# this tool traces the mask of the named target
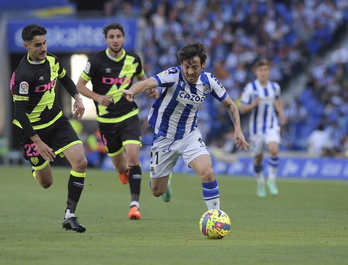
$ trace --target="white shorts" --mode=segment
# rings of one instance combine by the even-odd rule
[[[280,128],[276,128],[276,129],[269,130],[266,134],[258,135],[252,135],[250,138],[250,151],[253,156],[254,157],[262,154],[264,150],[266,144],[268,144],[271,142],[280,143]]]
[[[153,142],[151,149],[150,176],[152,178],[159,178],[170,175],[180,155],[187,165],[198,156],[209,154],[206,148],[206,146],[202,139],[202,135],[199,129],[197,127],[189,136],[183,139],[175,141],[166,138],[160,137]]]

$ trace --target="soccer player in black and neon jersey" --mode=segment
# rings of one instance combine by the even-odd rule
[[[63,228],[79,232],[85,232],[86,228],[77,221],[75,211],[83,189],[87,163],[82,142],[77,135],[68,120],[63,114],[55,96],[56,87],[58,79],[66,90],[75,100],[73,118],[79,119],[83,116],[85,109],[75,84],[67,74],[56,56],[47,52],[46,36],[47,32],[45,28],[34,23],[23,28],[22,35],[24,46],[28,52],[23,58],[11,76],[10,87],[14,103],[14,119],[13,123],[23,130],[23,143],[24,157],[32,163],[33,175],[44,189],[52,186],[53,178],[50,162],[54,161],[56,155],[65,156],[71,165],[71,169],[68,184],[68,197],[64,220],[62,224]]]
[[[129,88],[135,77],[138,81],[146,79],[140,58],[136,53],[130,52],[123,49],[125,38],[124,29],[122,25],[118,23],[111,23],[103,28],[107,49],[98,53],[87,62],[86,66],[77,83],[77,87],[80,93],[88,98],[93,99],[96,107],[97,119],[103,142],[116,170],[119,174],[120,180],[123,184],[129,184],[130,188],[131,198],[130,210],[128,214],[128,218],[136,220],[141,218],[139,210],[139,199],[142,173],[139,161],[139,149],[141,145],[141,133],[140,124],[138,116],[139,111],[136,103],[127,101],[122,95],[122,90]],[[159,90],[153,89],[148,92],[149,97],[157,98],[159,94]],[[85,87],[90,80],[94,88],[91,90]]]

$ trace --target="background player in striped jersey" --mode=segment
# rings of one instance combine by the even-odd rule
[[[33,174],[43,188],[48,188],[52,185],[53,179],[50,163],[54,161],[56,155],[65,156],[71,165],[70,177],[68,184],[68,197],[65,216],[62,226],[66,229],[84,233],[86,228],[78,222],[75,216],[75,211],[83,189],[87,163],[82,142],[60,108],[55,96],[56,85],[58,80],[62,83],[66,90],[75,100],[73,118],[78,120],[83,116],[85,109],[75,85],[62,66],[56,56],[47,52],[46,36],[47,32],[45,28],[39,25],[32,24],[23,28],[22,35],[24,46],[28,52],[20,62],[13,74],[10,85],[14,103],[14,124],[23,129],[23,143],[24,157],[30,161],[33,169]]]
[[[239,113],[236,106],[220,82],[210,73],[203,71],[207,56],[205,48],[202,43],[193,43],[185,46],[178,52],[178,58],[180,62],[180,66],[170,68],[141,82],[136,83],[128,90],[122,90],[125,97],[132,103],[136,94],[157,87],[162,87],[162,93],[153,105],[149,114],[149,123],[155,129],[154,141],[151,148],[151,162],[150,167],[152,194],[157,197],[162,195],[163,200],[167,202],[171,199],[172,191],[170,185],[170,175],[180,155],[188,166],[194,170],[201,179],[203,196],[208,209],[220,209],[220,193],[217,180],[214,175],[211,158],[207,150],[200,131],[197,126],[198,108],[204,102],[207,96],[211,95],[224,105],[235,127],[234,138],[239,149],[247,149],[248,144],[245,140],[241,130]]]
[[[90,59],[87,64],[78,81],[77,86],[80,93],[88,98],[93,99],[96,107],[98,124],[101,135],[108,154],[112,161],[115,168],[119,174],[120,180],[124,185],[129,183],[131,196],[130,210],[127,216],[131,219],[140,219],[141,215],[139,211],[139,200],[142,174],[139,159],[139,149],[141,145],[141,133],[140,122],[138,116],[139,109],[135,102],[128,102],[122,95],[122,90],[130,87],[135,77],[138,81],[147,79],[140,58],[136,53],[125,51],[123,48],[125,37],[123,26],[118,23],[112,23],[102,28],[108,48],[100,52]],[[155,98],[158,97],[159,91],[155,89],[148,92],[148,95]],[[90,80],[93,86],[93,90],[88,89],[86,86]]]
[[[282,126],[286,122],[283,111],[282,102],[280,97],[281,91],[278,84],[269,80],[270,70],[270,66],[268,60],[260,60],[255,65],[256,80],[247,84],[242,92],[240,112],[245,113],[251,111],[249,123],[250,143],[250,149],[254,158],[254,169],[257,182],[257,194],[260,198],[266,196],[265,182],[263,174],[263,154],[265,146],[267,145],[270,156],[268,160],[268,178],[267,185],[271,194],[275,195],[279,193],[276,184],[276,177],[279,160],[278,155],[280,140],[280,129],[279,122]]]

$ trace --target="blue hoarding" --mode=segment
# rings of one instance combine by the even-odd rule
[[[335,179],[348,180],[348,163],[347,159],[321,158],[301,158],[281,157],[278,172],[278,176],[282,178],[305,178],[312,179],[310,178],[331,179]],[[244,157],[238,158],[235,162],[228,164],[227,169],[225,173],[229,175],[236,175],[253,176],[253,159]],[[267,157],[264,161],[264,175],[267,176]]]
[[[68,18],[64,20],[24,20],[8,21],[8,50],[12,53],[23,53],[25,50],[23,46],[23,41],[21,37],[21,33],[24,26],[34,23],[44,26],[48,32],[47,36],[48,51],[54,53],[77,53],[96,52],[107,48],[102,30],[105,25],[114,22],[119,22],[124,26],[125,36],[125,43],[124,48],[131,51],[136,49],[137,25],[137,21],[134,19],[90,19],[82,19]]]
[[[320,158],[304,158],[280,157],[280,162],[278,172],[278,178],[292,178],[315,179],[325,179],[348,180],[348,159]],[[253,159],[249,157],[239,157],[233,162],[229,163],[213,159],[213,167],[216,175],[244,176],[249,177],[253,177]],[[174,169],[174,172],[181,173],[195,173],[191,168],[190,170],[180,157]],[[143,170],[148,172],[150,160],[146,154],[142,154],[140,158]],[[114,170],[112,163],[108,157],[104,162],[102,168],[106,170]],[[264,175],[267,176],[267,157],[264,161]]]

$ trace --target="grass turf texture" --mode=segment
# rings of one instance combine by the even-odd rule
[[[309,180],[299,179],[278,179],[280,195],[261,198],[256,197],[256,182],[251,178],[217,176],[221,193],[221,207],[230,217],[232,222],[231,233],[221,240],[207,240],[199,230],[199,220],[206,208],[201,193],[201,184],[197,176],[179,174],[172,176],[173,197],[171,203],[165,203],[159,198],[153,197],[149,189],[149,174],[144,172],[142,181],[141,208],[142,219],[138,221],[127,219],[130,200],[128,185],[122,185],[114,172],[88,169],[85,187],[77,211],[78,220],[88,229],[83,234],[62,230],[61,223],[64,215],[67,187],[68,168],[53,167],[54,183],[47,191],[41,188],[31,175],[29,166],[21,167],[0,167],[0,264],[56,265],[73,264],[152,264],[278,264],[348,264],[348,181]]]

